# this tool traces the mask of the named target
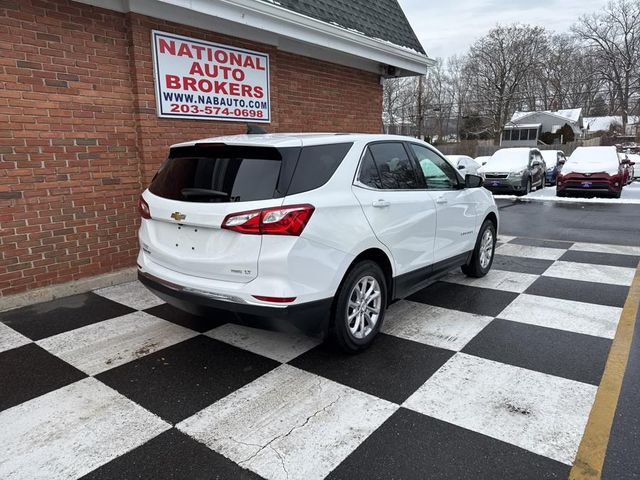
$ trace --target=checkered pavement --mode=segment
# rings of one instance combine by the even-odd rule
[[[390,307],[379,338],[370,349],[356,356],[345,356],[311,338],[252,329],[228,323],[227,314],[205,319],[178,312],[134,282],[0,314],[0,479],[69,478],[304,478],[567,478],[591,408],[626,295],[640,257],[640,248],[502,237],[491,273],[483,279],[469,279],[458,272]]]

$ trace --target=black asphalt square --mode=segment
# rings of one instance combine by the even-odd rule
[[[289,362],[292,365],[359,390],[399,404],[408,398],[413,393],[454,354],[454,352],[383,334],[379,334],[372,346],[366,350],[356,355],[340,353],[336,348],[326,344],[317,347]]]
[[[0,411],[17,405],[49,392],[73,383],[86,377],[84,373],[49,353],[37,345],[32,343],[0,353]]]
[[[179,431],[173,428],[166,431],[144,444],[100,467],[82,478],[86,480],[137,479],[188,479],[192,480],[231,479],[245,480],[262,478],[252,472],[242,468],[235,463]]]
[[[517,479],[521,480],[566,479],[569,473],[569,466],[512,445],[400,407],[378,430],[370,436],[326,478],[333,479],[447,479]]]
[[[628,293],[628,287],[616,285],[574,280],[542,276],[532,283],[524,293],[574,301],[617,307],[622,307],[626,300]]]
[[[496,361],[598,386],[600,382],[611,344],[609,339],[559,330],[499,319],[495,319],[465,346],[462,352]]]
[[[222,312],[218,315],[204,316],[194,315],[176,308],[167,303],[146,309],[145,312],[171,322],[198,332],[206,332],[229,322],[234,317],[232,313],[228,312]]]
[[[44,338],[116,317],[122,316],[135,311],[134,309],[92,293],[85,293],[58,299],[49,302],[36,304],[21,308],[0,313],[0,321],[22,334],[33,340],[39,340]]]
[[[507,307],[518,295],[517,293],[469,286],[443,282],[438,282],[408,297],[408,300],[419,302],[444,308],[493,317],[495,317]]]
[[[190,416],[276,367],[281,364],[272,360],[215,340],[205,336],[198,336],[97,375],[96,377],[132,400],[174,424]]]
[[[532,258],[519,257],[503,255],[496,253],[492,266],[493,269],[523,273],[541,275],[555,262],[552,260],[547,260]]]
[[[593,264],[632,268],[637,268],[640,261],[640,256],[596,252],[592,252],[572,250],[568,250],[559,260],[572,262]]]
[[[524,237],[518,237],[513,239],[507,243],[522,245],[538,247],[550,248],[563,249],[569,249],[573,244],[573,242],[569,242],[554,240],[550,240],[534,238]]]

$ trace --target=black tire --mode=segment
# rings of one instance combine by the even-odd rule
[[[622,189],[621,191],[620,189],[620,191],[613,194],[613,198],[617,199],[621,198]]]
[[[338,348],[347,353],[357,353],[367,348],[371,345],[383,322],[387,303],[387,287],[384,273],[377,263],[370,260],[365,260],[352,267],[343,280],[335,298],[332,314],[332,325],[330,333],[331,338]],[[372,277],[377,281],[380,288],[380,311],[374,326],[363,338],[357,338],[349,328],[348,309],[349,298],[357,284],[366,277]]]
[[[559,197],[566,197],[566,193],[563,191],[558,191],[557,189],[556,194],[556,196]]]
[[[523,196],[528,195],[531,191],[532,185],[531,178],[529,177],[526,184],[525,189],[524,191],[521,191],[516,194],[519,196]]]
[[[494,224],[489,220],[485,220],[479,232],[473,252],[472,256],[468,264],[462,266],[461,269],[467,276],[478,278],[485,276],[490,271],[495,254],[496,234],[496,229]],[[488,263],[483,266],[481,260],[481,252],[484,235],[488,229],[491,233],[492,238],[491,251],[491,256]]]

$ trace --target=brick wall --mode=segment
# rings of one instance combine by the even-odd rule
[[[165,119],[156,117],[149,30],[155,29],[270,53],[272,122],[265,127],[270,131],[347,131],[380,132],[381,88],[376,75],[283,52],[275,48],[134,14],[125,15],[65,0],[0,0],[0,297],[135,265],[137,250],[136,232],[138,227],[137,198],[167,153],[167,146],[184,140],[245,131],[243,123]]]

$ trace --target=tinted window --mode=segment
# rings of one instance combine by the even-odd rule
[[[381,143],[368,146],[372,156],[378,171],[382,188],[387,189],[409,189],[420,188],[413,165],[404,147],[401,143]]]
[[[325,184],[332,176],[350,149],[353,143],[343,143],[341,144],[323,145],[306,147],[302,148],[298,162],[289,188],[287,194],[290,195],[315,189]]]
[[[372,156],[368,148],[367,148],[363,157],[360,168],[360,172],[359,181],[363,184],[372,188],[382,189],[382,185],[381,178]]]
[[[411,144],[411,147],[415,153],[423,174],[428,189],[450,189],[457,188],[458,184],[458,177],[454,169],[447,161],[431,150],[425,147],[419,145]]]
[[[278,184],[282,160],[281,152],[274,148],[210,146],[195,146],[175,149],[168,160],[163,164],[148,189],[155,195],[174,200],[197,202],[239,202],[274,198]]]

